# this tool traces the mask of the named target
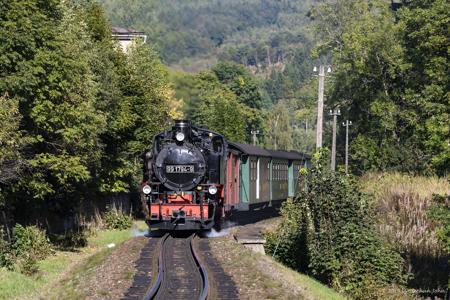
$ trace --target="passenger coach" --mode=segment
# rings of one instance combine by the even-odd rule
[[[226,211],[238,210],[241,211],[250,210],[275,204],[294,196],[298,190],[297,183],[300,168],[307,167],[310,160],[310,156],[296,151],[273,151],[247,144],[229,142],[229,148],[227,162],[227,171],[225,199],[225,203],[224,207]]]

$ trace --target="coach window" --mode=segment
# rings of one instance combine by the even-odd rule
[[[254,162],[252,160],[250,166],[251,170],[250,173],[251,181],[254,181],[255,176],[254,175],[254,168],[255,170],[254,166]]]

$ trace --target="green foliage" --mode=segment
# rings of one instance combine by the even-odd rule
[[[11,248],[16,257],[20,257],[28,254],[38,260],[43,259],[52,253],[52,249],[46,236],[44,231],[39,229],[35,226],[27,226],[25,227],[19,224],[14,226],[12,235]]]
[[[308,225],[307,223],[304,209],[300,209],[298,203],[292,199],[288,199],[283,205],[281,209],[282,221],[276,231],[268,231],[266,234],[267,243],[265,245],[265,250],[286,265],[296,270],[307,272],[309,263],[309,255],[306,247],[307,247],[310,242],[310,237],[307,228],[303,228]]]
[[[220,62],[211,69],[216,75],[219,81],[229,87],[236,95],[241,103],[253,108],[260,109],[268,106],[267,99],[264,99],[261,93],[259,85],[254,76],[243,66],[235,63],[227,62]]]
[[[31,275],[37,272],[38,270],[37,262],[49,256],[52,252],[52,248],[45,234],[46,233],[35,226],[30,226],[24,227],[18,223],[13,229],[11,242],[9,243],[1,238],[0,241],[0,266],[6,267],[10,269],[17,269],[21,272],[27,275]]]
[[[116,26],[137,28],[145,31],[149,36],[150,43],[156,46],[164,61],[170,64],[182,64],[205,58],[210,62],[215,58],[219,57],[223,60],[228,60],[254,66],[258,64],[265,66],[290,57],[295,49],[303,47],[308,40],[304,25],[309,22],[306,13],[312,1],[296,1],[256,0],[244,1],[240,0],[216,1],[189,1],[177,0],[173,1],[155,0],[121,1],[103,0],[101,1],[109,15],[112,23]]]
[[[447,121],[450,113],[449,83],[446,74],[449,62],[447,50],[449,44],[448,25],[450,18],[450,4],[446,0],[426,1],[405,1],[405,6],[396,13],[392,12],[385,0],[367,1],[346,0],[337,2],[325,0],[320,2],[311,15],[317,20],[317,31],[320,38],[316,52],[332,56],[333,70],[333,80],[328,93],[331,105],[338,105],[344,113],[344,117],[353,120],[351,149],[354,171],[361,172],[372,169],[444,174],[448,171],[450,155],[448,146],[450,129]]]
[[[231,141],[243,142],[245,138],[245,124],[247,116],[252,114],[252,110],[246,106],[238,102],[235,94],[226,86],[219,82],[214,73],[210,72],[201,72],[196,77],[196,82],[195,89],[198,93],[193,104],[193,110],[191,118],[195,124],[204,125],[210,129],[225,135]]]
[[[133,220],[131,216],[127,215],[126,216],[123,212],[116,210],[109,210],[111,211],[106,212],[103,217],[107,229],[112,229],[123,230],[131,228]]]
[[[22,170],[26,164],[21,154],[21,150],[23,149],[27,142],[19,130],[19,125],[21,118],[18,108],[18,103],[17,99],[10,99],[5,96],[0,96],[0,184],[6,184],[10,183],[18,178]],[[0,193],[0,207],[4,205],[5,199],[2,198]]]
[[[54,234],[50,236],[50,240],[52,244],[61,249],[68,250],[72,250],[77,248],[86,247],[88,244],[89,231],[86,228],[80,227],[65,232],[62,234]]]
[[[228,87],[236,96],[237,100],[252,109],[245,109],[245,142],[252,142],[251,130],[259,130],[258,144],[277,149],[295,149],[307,151],[313,148],[312,135],[314,128],[314,117],[297,119],[294,112],[300,109],[306,110],[311,114],[314,109],[311,97],[299,89],[310,82],[312,64],[310,55],[311,39],[307,12],[315,1],[290,1],[262,0],[199,1],[189,2],[177,0],[168,2],[159,0],[147,1],[118,1],[101,0],[114,26],[130,27],[144,30],[149,37],[149,43],[155,46],[164,61],[177,70],[182,69],[188,72],[210,69],[214,72],[220,82]],[[184,100],[186,114],[191,117],[196,105],[196,89],[193,76],[175,70],[172,74],[177,97]],[[284,101],[290,113],[281,127],[270,124],[272,116],[267,111],[280,100]],[[273,140],[282,141],[275,146]],[[318,89],[314,85],[314,93]]]
[[[4,239],[4,233],[2,229],[0,229],[0,267],[5,267],[9,269],[11,269],[13,265],[14,261],[14,258],[11,249],[11,244]]]
[[[1,93],[0,104],[1,123],[0,144],[1,192],[0,205],[4,205],[13,219],[15,214],[27,215],[26,208],[35,211],[43,207],[49,207],[51,211],[64,217],[77,213],[83,201],[112,193],[129,191],[140,178],[140,162],[137,158],[149,145],[153,135],[168,126],[171,117],[176,115],[172,108],[176,107],[168,80],[167,72],[154,51],[145,45],[137,43],[131,47],[128,56],[121,52],[110,36],[110,26],[100,5],[91,0],[77,1],[49,1],[28,0],[24,1],[2,1],[0,16],[0,89]],[[25,165],[27,172],[20,172]]]
[[[267,129],[268,137],[266,142],[268,148],[272,148],[276,150],[280,149],[283,150],[293,150],[293,130],[291,126],[291,120],[289,110],[287,105],[285,101],[280,101],[268,112],[267,123]]]
[[[377,235],[370,218],[371,212],[367,197],[360,192],[355,181],[343,174],[333,174],[322,166],[321,154],[315,154],[314,165],[307,175],[303,175],[300,184],[306,188],[299,193],[294,202],[288,202],[283,209],[283,216],[281,225],[277,230],[278,234],[268,234],[268,249],[270,253],[285,263],[299,270],[306,271],[321,281],[329,284],[339,291],[358,299],[377,296],[378,291],[391,284],[404,284],[406,279],[402,270],[402,259],[399,254],[395,252]]]
[[[430,218],[434,219],[434,220],[443,227],[438,231],[436,235],[442,244],[445,250],[448,255],[450,254],[450,196],[448,195],[444,196],[440,195],[435,195],[434,198],[435,203],[428,211]],[[447,284],[447,288],[450,288],[450,277]],[[450,258],[448,263],[450,264]]]
[[[441,242],[446,252],[450,254],[450,196],[448,195],[445,196],[441,195],[434,195],[434,205],[429,208],[428,213],[431,218],[436,222],[442,226],[436,235]]]

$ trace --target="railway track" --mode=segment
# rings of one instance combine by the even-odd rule
[[[158,299],[199,299],[203,300],[207,298],[209,285],[207,272],[200,262],[194,246],[195,240],[195,234],[185,237],[176,237],[166,234],[161,239],[159,244],[158,273],[155,281],[153,285],[144,296],[143,300]]]

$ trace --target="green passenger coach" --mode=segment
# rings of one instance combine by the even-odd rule
[[[237,153],[240,161],[239,168],[239,183],[234,186],[239,189],[239,199],[234,208],[243,211],[278,204],[282,201],[294,196],[298,189],[297,186],[298,176],[300,168],[306,167],[311,156],[295,151],[276,151],[268,150],[247,144],[235,143],[229,143],[229,149]]]

